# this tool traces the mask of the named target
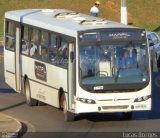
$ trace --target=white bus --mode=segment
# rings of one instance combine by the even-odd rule
[[[151,74],[149,61],[149,49],[145,30],[139,28],[101,19],[72,11],[60,9],[30,9],[26,10],[9,11],[5,13],[5,30],[4,34],[5,42],[4,54],[5,76],[5,80],[7,84],[19,93],[25,94],[27,104],[31,106],[38,105],[39,101],[53,106],[57,108],[62,108],[64,112],[65,120],[69,121],[74,120],[76,115],[83,113],[91,113],[96,112],[101,113],[118,112],[122,112],[125,119],[131,119],[133,111],[151,110]]]

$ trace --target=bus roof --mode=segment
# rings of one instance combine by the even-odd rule
[[[5,18],[9,19],[26,24],[42,28],[56,32],[64,34],[75,37],[76,35],[77,37],[77,32],[82,31],[97,29],[112,28],[138,28],[136,27],[130,26],[107,20],[103,20],[100,18],[95,17],[88,15],[83,14],[68,10],[62,9],[25,9],[27,10],[23,10],[9,11],[5,13]]]

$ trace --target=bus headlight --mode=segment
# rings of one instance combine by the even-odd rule
[[[139,97],[134,100],[134,102],[140,102],[148,100],[150,97],[151,99],[151,95],[149,95],[147,96]]]
[[[77,98],[77,100],[83,103],[91,104],[95,104],[96,102],[94,100],[90,99],[81,98]]]
[[[89,104],[95,103],[96,102],[90,99],[88,99],[87,102]]]

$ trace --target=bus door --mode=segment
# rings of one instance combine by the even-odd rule
[[[74,108],[74,98],[76,90],[76,84],[75,86],[76,78],[75,80],[76,76],[75,62],[76,64],[75,55],[75,43],[69,43],[69,55],[68,70],[68,90],[69,94],[68,98],[69,96],[68,103],[69,103],[68,108],[71,112],[71,109],[73,112]]]
[[[16,39],[15,44],[16,42],[15,56],[15,72],[16,86],[16,91],[19,92],[21,91],[21,77],[20,62],[20,50],[21,36],[21,29],[18,25],[16,28]]]

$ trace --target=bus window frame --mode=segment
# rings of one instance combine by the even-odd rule
[[[109,44],[126,43],[126,41],[114,41],[116,40],[110,41],[98,41],[100,40],[94,41],[82,41],[80,40],[80,36],[85,33],[99,32],[97,31],[102,32],[111,32],[116,30],[117,32],[119,31],[123,32],[123,31],[121,28],[120,30],[116,28],[114,29],[110,28],[112,29],[105,30],[97,29],[92,30],[80,31],[78,34],[78,64],[77,62],[78,66],[78,69],[80,69],[80,58],[79,60],[80,55],[79,50],[80,52],[80,45],[85,43],[86,44],[96,43],[97,44],[102,43]],[[108,90],[104,89],[105,90],[100,90],[101,93],[114,92],[114,93],[119,92],[125,93],[130,91],[129,90],[128,91],[126,90],[127,86],[126,87],[125,89],[120,89],[122,87],[126,85],[126,84],[118,84],[119,90],[118,91],[114,89],[111,88],[116,84],[106,84],[104,85],[104,84],[102,85],[106,88],[108,87],[109,89]],[[100,91],[94,91],[92,88],[96,85],[84,85],[81,83],[80,70],[78,74],[78,79],[80,87],[89,93],[97,93]],[[145,82],[140,83],[142,84],[137,83],[131,84],[127,84],[128,86],[132,86],[133,87],[137,86],[138,89],[132,90],[131,91],[132,92],[138,91],[138,90],[142,89],[144,89],[149,83],[151,79],[150,76],[150,71],[147,73],[149,73],[148,75],[149,77],[147,81]],[[139,31],[144,31],[143,29],[125,28],[124,27],[124,31],[127,32],[133,31],[133,32],[138,30]],[[146,43],[148,45],[147,41],[146,33],[145,31],[145,35],[144,39],[140,40],[134,40],[135,43],[139,42]],[[149,52],[147,52],[148,54],[147,53],[148,70],[150,70],[150,69],[149,62],[150,64],[149,57]],[[149,51],[149,46],[148,46],[146,47],[146,51]],[[139,89],[138,86],[140,87],[141,85],[141,88]],[[100,83],[99,85],[101,85]]]
[[[29,53],[30,51],[29,55],[30,57],[34,57],[35,59],[40,60],[36,58],[39,56],[39,52],[40,40],[40,30],[38,28],[34,27],[30,27],[30,48]],[[37,50],[38,52],[36,54],[34,53],[35,54],[31,56],[31,45],[32,43],[36,45],[37,46]],[[33,41],[32,40],[33,30],[37,30],[38,32],[38,38],[37,42]]]
[[[40,61],[48,63],[49,59],[49,51],[50,37],[50,32],[49,32],[46,30],[39,29],[39,47],[41,48],[40,52],[40,56],[41,58],[37,60],[41,60]],[[42,32],[46,32],[48,35],[48,44],[46,45],[42,44]],[[47,60],[45,61],[42,60],[42,55],[41,51],[42,53],[42,48],[46,48],[47,50]]]
[[[20,49],[21,47],[20,54],[22,55],[29,56],[30,52],[30,48],[31,38],[30,32],[31,34],[30,27],[27,25],[21,25],[21,42]],[[28,49],[28,54],[23,53],[22,50],[22,43],[23,39],[24,41],[28,41],[29,44]],[[28,29],[28,40],[26,39],[24,39],[24,34],[23,36],[24,32],[24,27],[27,27]]]
[[[74,42],[76,44],[76,39],[78,38],[74,37],[65,35],[60,33],[45,29],[46,28],[40,28],[36,26],[33,26],[29,24],[23,23],[21,23],[21,30],[23,25],[24,26],[30,27],[29,28],[29,53],[30,54],[26,55],[22,53],[21,54],[21,55],[26,56],[28,57],[39,61],[42,62],[55,66],[65,69],[68,69],[68,63],[66,67],[62,66],[58,64],[54,64],[49,61],[49,56],[47,62],[41,60],[33,56],[30,56],[31,40],[31,33],[32,29],[38,29],[39,33],[39,43],[37,44],[40,44],[40,37],[41,31],[45,31],[49,33],[49,41],[48,45],[49,43],[48,49],[48,53],[49,51],[51,40],[51,34],[54,34],[57,38],[57,43],[59,48],[60,42],[60,37],[64,37],[67,41],[68,45],[70,42]],[[22,41],[22,36],[21,39]],[[16,23],[18,23],[17,21]],[[74,46],[76,47],[76,45]]]
[[[16,27],[19,26],[19,23],[13,20],[9,19],[6,18],[5,21],[5,39],[4,43],[5,49],[10,51],[15,52],[16,44]],[[14,30],[14,34],[12,35],[8,34],[7,31],[8,27],[7,23],[10,23],[8,22],[14,23],[15,27]],[[11,40],[14,40],[14,44],[13,42],[14,46],[15,44],[14,49],[8,48],[7,45],[7,38],[9,37],[14,39]]]

